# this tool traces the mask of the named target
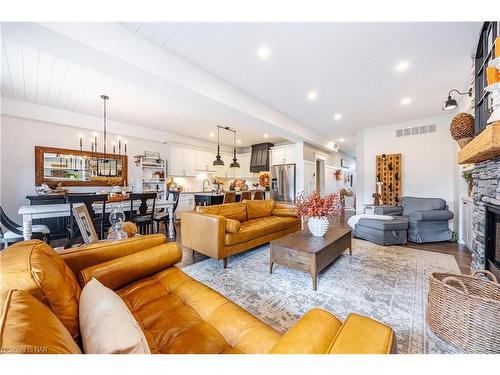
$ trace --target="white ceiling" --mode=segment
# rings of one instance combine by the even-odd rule
[[[111,77],[98,72],[10,40],[2,39],[1,95],[5,97],[54,108],[100,117],[103,112],[102,93],[111,97],[107,104],[109,120],[134,124],[164,131],[194,136],[201,139],[213,141],[217,138],[211,138],[209,133],[216,133],[216,124],[227,125],[218,115],[197,106],[190,105],[185,101],[176,99],[174,95],[158,95],[150,90]],[[238,146],[243,147],[264,141],[263,134],[257,134],[243,124],[236,124],[238,128],[238,138],[241,142]],[[221,142],[229,145],[233,143],[233,133],[221,132]],[[268,139],[272,142],[284,141],[278,137]]]
[[[478,37],[480,23],[441,22],[437,23],[124,23],[123,26],[153,43],[202,68],[305,125],[332,139],[346,138],[346,143],[340,146],[353,153],[356,129],[413,120],[440,114],[442,102],[450,88],[465,89],[471,64],[470,57]],[[260,46],[267,46],[271,52],[270,58],[264,62],[258,59],[255,53]],[[395,72],[396,63],[405,60],[410,62],[409,70],[399,73]],[[306,100],[308,90],[316,90],[319,94],[315,101]],[[403,97],[413,98],[410,105],[402,106],[400,102]],[[342,121],[333,121],[332,116],[337,112],[343,114]]]
[[[109,94],[109,119],[207,140],[217,124],[228,125],[237,129],[243,146],[264,141],[262,133],[269,132],[272,141],[278,142],[290,135],[325,141],[347,139],[340,147],[349,153],[354,153],[355,131],[361,128],[412,120],[440,114],[442,101],[451,88],[465,89],[470,68],[470,56],[478,36],[480,23],[125,23],[118,26],[99,24],[58,25],[14,24],[3,27],[1,83],[2,96],[50,107],[97,116],[102,114],[100,94]],[[148,60],[156,61],[165,68],[165,76],[159,77],[160,71],[144,71]],[[271,57],[265,61],[257,59],[256,51],[263,44],[271,50]],[[182,63],[199,67],[201,72],[175,65],[168,57],[171,53],[179,57]],[[410,67],[406,72],[396,73],[393,68],[401,60],[410,60]],[[130,50],[130,61],[118,55],[117,43]],[[310,101],[305,97],[311,88],[319,92],[316,101]],[[412,103],[406,107],[399,104],[402,97],[412,97]],[[194,90],[189,79],[198,81],[204,92]],[[223,143],[232,144],[231,134],[224,134]],[[331,118],[337,111],[344,116],[339,122]],[[90,33],[87,44],[81,42]]]

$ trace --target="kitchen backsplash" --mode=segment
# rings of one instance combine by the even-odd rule
[[[214,188],[211,182],[214,175],[215,177],[215,173],[200,172],[194,177],[174,177],[169,176],[167,180],[168,181],[173,178],[174,182],[183,187],[183,192],[197,192],[203,190],[203,180],[210,180],[209,190],[215,189]],[[259,178],[245,178],[249,189],[253,189],[252,183],[257,183]],[[225,190],[229,190],[230,183],[235,179],[233,178],[223,178],[225,182],[224,187]]]

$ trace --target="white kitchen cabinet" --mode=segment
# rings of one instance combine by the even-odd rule
[[[273,147],[271,150],[271,165],[286,164],[292,164],[296,162],[295,153],[295,145],[287,146],[283,146]]]
[[[240,164],[240,168],[235,171],[235,177],[240,178],[249,178],[253,177],[254,174],[250,172],[250,163],[251,155],[252,154],[249,153],[245,154],[237,154],[238,161]]]
[[[168,171],[169,176],[196,176],[196,152],[195,150],[178,146],[169,146]]]
[[[182,215],[182,212],[186,212],[193,211],[195,208],[195,198],[194,194],[180,194],[178,204],[175,215],[176,220],[180,220]]]
[[[203,151],[199,150],[201,151],[196,151],[196,170],[199,171],[211,172],[215,172],[215,167],[213,166],[213,162],[215,159],[215,154],[207,151]]]

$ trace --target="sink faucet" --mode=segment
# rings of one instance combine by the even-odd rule
[[[209,181],[211,180],[206,179],[204,181],[203,179],[202,188],[204,193],[206,189],[205,186],[205,182],[207,182],[207,187],[209,187],[211,182]]]

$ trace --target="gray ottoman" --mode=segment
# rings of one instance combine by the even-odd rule
[[[381,220],[364,218],[366,219],[360,219],[353,232],[354,236],[363,239],[382,245],[399,245],[406,244],[407,240],[408,220],[396,218],[392,220]]]

